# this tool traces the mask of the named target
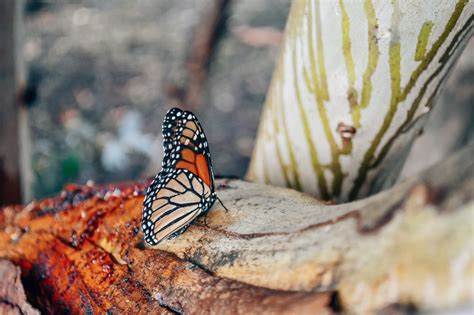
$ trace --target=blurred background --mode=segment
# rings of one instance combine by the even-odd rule
[[[24,85],[21,90],[19,103],[28,115],[22,122],[28,142],[23,172],[27,173],[25,201],[58,193],[67,182],[82,183],[92,180],[98,183],[148,178],[157,174],[161,163],[161,123],[166,110],[176,105],[194,112],[200,119],[209,140],[216,175],[243,177],[251,155],[261,109],[277,55],[291,0],[117,0],[113,1],[87,0],[54,1],[48,0],[25,0],[22,5],[20,23],[15,22],[20,52]],[[437,136],[418,141],[418,151],[426,155],[426,147],[433,145],[433,139],[446,144],[418,166],[416,157],[404,171],[404,177],[437,161],[456,148],[473,139],[473,100],[474,56],[472,38],[443,93],[441,105],[444,109],[431,119],[427,127],[438,131]],[[3,6],[4,15],[11,14],[9,7]],[[466,135],[465,124],[472,125]],[[0,107],[0,112],[5,118],[6,111]]]
[[[251,0],[241,1],[187,0],[47,1],[31,0],[26,2],[24,23],[24,57],[29,72],[28,84],[36,86],[37,94],[29,109],[32,145],[32,164],[34,175],[34,197],[38,198],[58,192],[66,182],[83,183],[90,179],[100,183],[150,177],[158,173],[161,163],[161,125],[165,111],[175,105],[191,110],[200,118],[210,143],[216,174],[243,176],[250,158],[259,117],[288,12],[291,0]]]

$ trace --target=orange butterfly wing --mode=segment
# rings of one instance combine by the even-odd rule
[[[169,155],[171,159],[166,163],[170,169],[186,169],[198,177],[211,188],[212,192],[214,189],[214,179],[208,144],[203,130],[194,114],[187,112],[180,112],[182,113],[177,122],[173,126],[173,134],[172,138],[174,145],[174,147]]]
[[[181,233],[198,216],[211,208],[217,197],[214,191],[214,178],[207,140],[196,116],[192,113],[173,108],[166,114],[163,126],[163,139],[164,153],[162,169],[148,188],[144,201],[142,217],[142,227],[147,244],[155,245],[165,239]]]
[[[208,187],[211,187],[211,179],[208,161],[203,154],[197,154],[190,149],[184,149],[182,152],[182,158],[175,166],[176,169],[186,169],[203,180],[204,184],[205,182]]]

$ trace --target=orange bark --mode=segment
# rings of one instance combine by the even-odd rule
[[[190,261],[182,260],[173,254],[164,251],[144,248],[139,228],[145,183],[126,184],[89,187],[70,185],[57,197],[35,202],[23,207],[5,207],[0,212],[0,258],[5,258],[20,266],[24,283],[29,301],[43,313],[71,312],[76,313],[213,313],[217,314],[282,313],[309,313],[328,314],[332,313],[330,306],[331,293],[293,292],[262,288],[217,276]]]

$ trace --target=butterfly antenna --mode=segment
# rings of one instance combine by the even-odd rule
[[[219,197],[216,197],[216,198],[220,203],[226,211],[230,211],[229,210],[223,203]]]

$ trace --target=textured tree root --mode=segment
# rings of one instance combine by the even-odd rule
[[[473,231],[474,199],[474,145],[433,169],[371,198],[348,204],[329,205],[294,191],[249,183],[237,180],[220,180],[217,185],[218,193],[230,211],[217,204],[206,216],[200,218],[183,234],[152,249],[144,246],[139,226],[145,183],[98,186],[67,186],[60,196],[32,203],[24,207],[6,207],[0,213],[0,258],[8,259],[21,268],[23,281],[31,303],[45,313],[66,312],[94,312],[133,313],[137,312],[238,314],[259,313],[285,314],[290,313],[332,314],[337,304],[350,313],[367,314],[390,310],[441,310],[471,303],[474,290],[470,281],[474,275]]]
[[[25,285],[31,302],[45,313],[137,313],[186,313],[231,314],[268,313],[276,314],[299,313],[313,313],[332,314],[330,307],[332,292],[319,293],[311,292],[292,292],[262,288],[237,281],[218,277],[196,265],[164,251],[143,248],[138,230],[139,215],[143,197],[142,192],[145,185],[126,184],[119,187],[88,187],[70,186],[57,198],[44,200],[21,209],[17,207],[8,207],[3,209],[1,220],[2,230],[0,234],[0,256],[8,259],[21,267]]]

